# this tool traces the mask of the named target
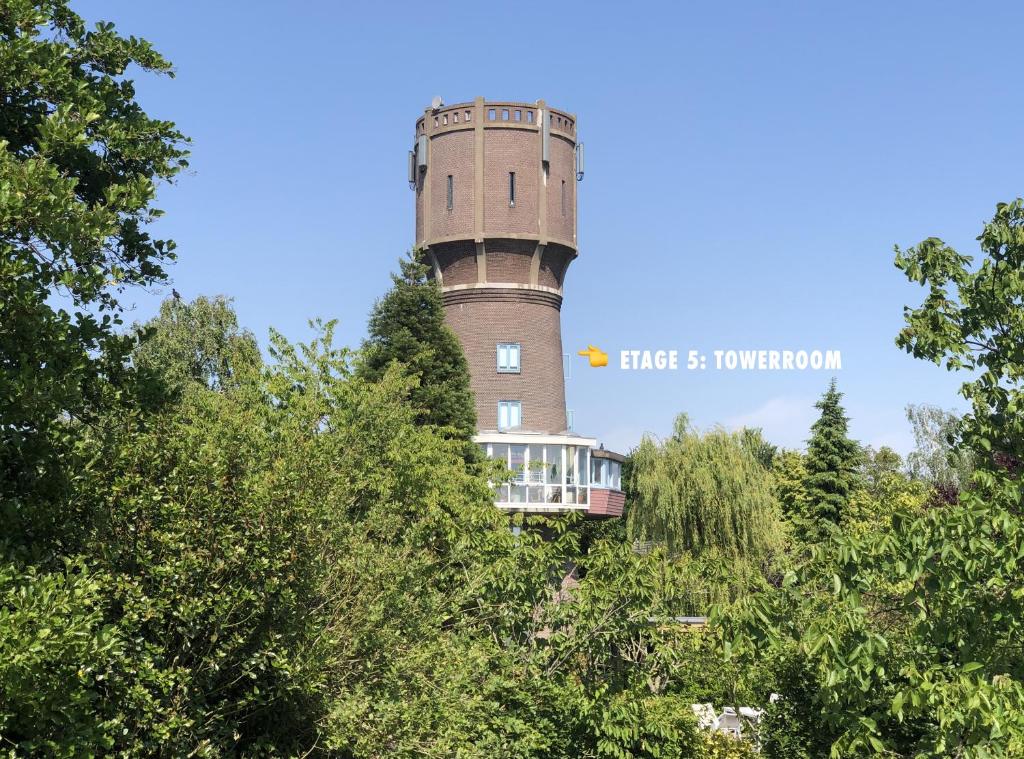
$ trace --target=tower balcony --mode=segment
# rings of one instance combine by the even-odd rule
[[[591,517],[621,517],[625,497],[621,489],[621,464],[624,457],[595,447],[596,439],[569,434],[554,435],[523,432],[480,433],[474,439],[488,459],[501,461],[510,472],[510,480],[493,483],[496,506],[511,512],[549,514],[579,511]]]

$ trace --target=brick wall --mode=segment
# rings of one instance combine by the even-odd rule
[[[484,130],[484,224],[486,234],[498,236],[511,233],[528,233],[537,234],[539,230],[539,216],[538,197],[540,153],[538,133],[534,131],[492,128]],[[509,206],[509,172],[516,172],[516,207]]]
[[[532,261],[536,247],[536,243],[529,241],[523,241],[498,239],[486,241],[487,275],[487,281],[498,283],[516,283],[529,284]]]
[[[540,109],[535,105],[475,102],[430,111],[416,124],[429,138],[428,169],[416,192],[416,242],[429,245],[442,273],[446,319],[459,338],[469,362],[480,430],[496,430],[498,400],[521,401],[523,430],[558,434],[566,429],[562,344],[560,330],[560,296],[550,291],[561,289],[569,263],[575,258],[576,183],[574,154],[576,126],[569,114],[554,110],[546,181],[542,170]],[[500,342],[521,344],[521,371],[517,374],[497,373],[495,348]],[[545,235],[549,241],[539,265],[536,284],[549,290],[531,288],[531,272],[538,243]],[[486,282],[480,284],[476,242],[483,242],[486,252]],[[515,206],[509,205],[509,171],[516,174]],[[453,209],[447,210],[448,175],[453,176]],[[483,152],[482,166],[477,166],[478,150]],[[482,186],[476,186],[477,172],[482,173]],[[487,118],[492,107],[498,119]]]
[[[469,362],[472,389],[475,395],[479,430],[497,430],[497,405],[499,400],[519,400],[522,404],[522,430],[549,433],[564,432],[566,427],[563,363],[558,296],[537,297],[536,291],[495,290],[465,290],[444,293],[446,321],[459,338]],[[519,343],[521,347],[521,374],[497,373],[497,343]]]
[[[474,220],[474,132],[469,130],[441,134],[432,139],[430,145],[430,162],[429,166],[432,220],[430,237],[448,237],[458,234],[472,239]],[[447,178],[450,174],[453,178],[453,207],[450,212],[447,208]]]
[[[443,286],[471,284],[476,282],[478,278],[475,244],[470,241],[459,241],[435,246],[434,250],[442,276]]]
[[[572,251],[556,244],[549,244],[545,249],[541,262],[538,274],[538,285],[559,289],[563,286],[564,278],[568,265],[572,259]]]
[[[549,170],[547,189],[547,215],[549,238],[573,242],[575,210],[575,193],[576,189],[574,145],[568,140],[553,134],[551,140]],[[562,185],[563,181],[565,189],[565,213],[562,212]]]

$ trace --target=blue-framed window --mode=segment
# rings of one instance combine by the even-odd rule
[[[498,401],[498,430],[512,429],[520,427],[522,423],[522,410],[520,401]]]
[[[497,371],[500,373],[520,373],[521,369],[520,359],[521,353],[521,346],[517,343],[504,343],[497,345]]]

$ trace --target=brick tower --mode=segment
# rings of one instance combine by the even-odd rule
[[[578,141],[575,115],[537,103],[489,102],[479,97],[473,102],[445,106],[438,98],[416,123],[415,142],[409,157],[409,181],[416,198],[416,247],[424,252],[441,287],[447,322],[459,338],[467,357],[476,404],[479,443],[490,457],[504,458],[516,476],[514,483],[498,487],[497,505],[516,510],[547,512],[579,509],[597,516],[612,515],[621,504],[596,505],[591,483],[607,470],[609,490],[617,492],[619,455],[593,448],[597,441],[571,433],[567,425],[560,315],[566,271],[577,255],[576,183],[582,178],[582,146]]]

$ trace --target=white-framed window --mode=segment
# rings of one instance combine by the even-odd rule
[[[521,369],[520,357],[521,355],[521,346],[517,343],[503,343],[497,345],[497,371],[500,373],[520,373]]]
[[[618,461],[591,456],[591,480],[593,485],[600,487],[621,490],[621,465]]]
[[[589,501],[590,488],[598,483],[592,481],[590,450],[584,446],[512,442],[508,443],[481,443],[481,448],[487,458],[501,462],[509,469],[511,477],[492,484],[497,502],[504,505],[538,506],[564,503],[570,508],[586,505]]]
[[[522,412],[520,401],[509,401],[503,400],[498,402],[498,430],[513,429],[521,426]]]

